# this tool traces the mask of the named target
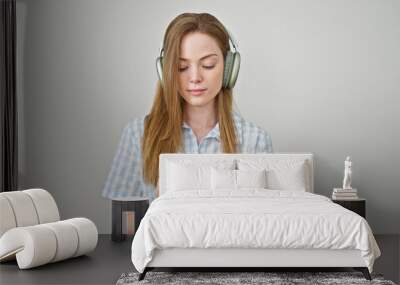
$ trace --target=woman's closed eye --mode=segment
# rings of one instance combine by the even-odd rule
[[[216,66],[214,65],[210,66],[203,66],[203,68],[208,69],[212,69]],[[180,66],[179,71],[181,71],[181,72],[187,69],[187,67],[181,67]]]

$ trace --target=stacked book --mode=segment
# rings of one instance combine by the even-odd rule
[[[350,189],[334,188],[333,191],[332,195],[332,199],[337,200],[354,200],[358,199],[357,191],[358,190],[354,188]]]

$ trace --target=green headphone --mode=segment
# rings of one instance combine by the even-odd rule
[[[240,65],[240,58],[241,60],[240,53],[236,50],[237,43],[236,45],[231,35],[228,30],[229,37],[229,41],[232,45],[234,50],[232,52],[232,47],[227,53],[224,64],[223,82],[222,87],[230,89],[234,87],[239,73]],[[159,57],[157,57],[156,62],[157,74],[160,81],[161,85],[163,85],[162,71],[163,67],[163,60],[164,48],[161,48]]]

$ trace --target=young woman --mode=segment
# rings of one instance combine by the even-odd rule
[[[103,191],[103,196],[108,198],[141,197],[153,201],[158,195],[157,189],[159,154],[164,153],[251,153],[272,152],[272,143],[268,133],[253,123],[246,121],[237,113],[233,111],[232,105],[233,101],[232,90],[239,68],[240,58],[230,51],[229,34],[222,24],[212,15],[205,13],[185,13],[176,17],[169,25],[164,36],[162,57],[157,60],[158,74],[160,79],[153,104],[149,114],[145,117],[132,120],[123,130],[122,137]]]

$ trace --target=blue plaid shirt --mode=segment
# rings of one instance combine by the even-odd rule
[[[142,174],[143,166],[141,150],[141,141],[144,131],[144,122],[145,116],[131,120],[123,130],[121,139],[116,153],[112,163],[111,169],[104,186],[102,195],[107,198],[114,199],[112,198],[135,197],[141,199],[147,198],[151,201],[155,199],[156,191],[155,186],[145,183]],[[268,133],[253,123],[245,121],[238,113],[234,112],[233,117],[236,133],[239,143],[239,153],[260,153],[273,152],[271,139]],[[218,153],[222,153],[222,146],[220,139],[219,123],[198,143],[197,138],[190,126],[183,122],[182,127],[185,153],[197,153],[201,154]]]

